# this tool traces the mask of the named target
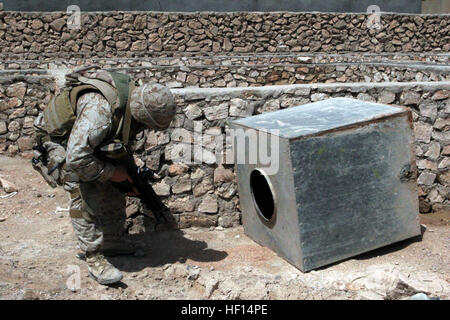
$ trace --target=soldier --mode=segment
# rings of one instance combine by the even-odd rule
[[[126,197],[112,183],[133,182],[125,168],[104,160],[98,153],[99,148],[115,139],[127,145],[134,140],[137,134],[145,128],[163,130],[169,126],[176,113],[174,99],[169,89],[157,84],[145,84],[138,87],[124,75],[99,70],[94,72],[83,71],[71,76],[76,85],[71,87],[68,97],[75,110],[71,128],[55,145],[55,140],[41,142],[47,149],[53,171],[55,162],[60,164],[64,161],[52,160],[51,153],[60,150],[59,159],[65,148],[65,162],[61,168],[61,183],[70,195],[70,217],[80,248],[85,254],[90,276],[101,284],[111,284],[122,280],[122,273],[106,260],[105,256],[134,253],[134,247],[123,240],[125,217]],[[61,128],[61,113],[50,105],[47,112],[36,120],[35,127],[46,131],[59,132],[50,126],[59,118],[59,122],[52,127]],[[135,190],[127,195],[137,195]],[[58,97],[54,99],[56,106]]]

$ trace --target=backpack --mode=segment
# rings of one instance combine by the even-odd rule
[[[77,99],[84,93],[91,91],[99,92],[106,98],[112,109],[113,117],[112,127],[109,135],[105,141],[118,140],[125,145],[128,145],[132,118],[129,106],[129,99],[131,92],[134,88],[134,83],[128,75],[116,72],[109,72],[113,80],[115,87],[105,81],[98,79],[85,77],[78,74],[78,73],[89,68],[85,68],[74,72],[65,77],[70,87],[63,88],[60,93],[51,97],[49,103],[42,113],[36,120],[34,125],[36,134],[35,156],[32,160],[33,168],[37,170],[52,187],[63,184],[65,180],[63,166],[65,162],[65,148],[71,131],[77,117],[76,112]]]

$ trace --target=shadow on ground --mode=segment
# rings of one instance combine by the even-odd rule
[[[421,234],[415,237],[404,240],[376,249],[360,254],[359,255],[342,260],[336,262],[316,269],[314,270],[325,270],[330,267],[340,264],[346,261],[354,259],[359,260],[368,260],[380,256],[386,255],[406,248],[412,244],[417,242],[421,242],[423,238],[423,234],[424,234],[427,228],[421,225]]]
[[[187,259],[200,262],[214,262],[222,260],[226,258],[228,254],[224,251],[220,251],[209,248],[205,241],[193,240],[184,237],[183,231],[177,230],[172,230],[168,231],[149,232],[129,237],[144,245],[142,250],[145,255],[143,257],[127,256],[121,256],[110,258],[111,262],[122,271],[131,272],[137,272],[148,267],[156,267],[179,262],[183,262]]]
[[[374,258],[378,256],[386,255],[387,254],[404,249],[410,245],[417,242],[421,242],[423,238],[423,235],[426,230],[425,226],[421,226],[421,234],[415,237],[411,238],[398,242],[367,252],[354,257],[354,259],[361,260],[366,260]]]

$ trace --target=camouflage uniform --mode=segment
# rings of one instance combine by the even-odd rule
[[[99,147],[108,142],[116,132],[112,107],[103,94],[96,91],[87,91],[76,98],[76,118],[67,141],[62,141],[60,146],[52,153],[66,159],[62,172],[64,184],[64,189],[70,193],[70,214],[73,226],[79,242],[80,249],[85,252],[90,276],[102,284],[114,283],[122,279],[122,274],[103,257],[109,252],[116,254],[130,253],[127,245],[120,247],[117,243],[124,231],[126,199],[124,194],[114,187],[110,180],[113,176],[116,170],[114,165],[99,158],[97,152]],[[158,84],[146,85],[133,89],[129,98],[129,113],[125,113],[125,118],[131,114],[133,121],[124,120],[124,131],[129,139],[122,137],[124,142],[135,140],[137,133],[145,128],[164,130],[169,126],[176,113],[176,105],[170,90]],[[84,74],[85,77],[103,80],[114,86],[111,74],[100,70],[96,72]],[[44,119],[40,116],[36,121],[39,128],[45,128],[45,123],[39,123]],[[62,162],[50,159],[48,163],[60,163]]]
[[[78,238],[80,250],[90,252],[100,249],[104,238],[118,238],[122,232],[125,219],[125,196],[116,189],[109,180],[113,174],[115,168],[112,164],[100,160],[94,153],[96,147],[103,143],[108,135],[112,125],[112,114],[110,105],[100,93],[91,92],[83,95],[77,100],[77,118],[70,135],[67,146],[67,168],[79,178],[79,184],[66,183],[65,188],[70,194],[70,214],[75,232]]]

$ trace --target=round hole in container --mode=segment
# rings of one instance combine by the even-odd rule
[[[265,174],[259,169],[254,169],[250,174],[250,187],[252,194],[253,200],[255,204],[256,209],[261,218],[267,222],[273,220],[275,213],[275,198],[269,181]]]

